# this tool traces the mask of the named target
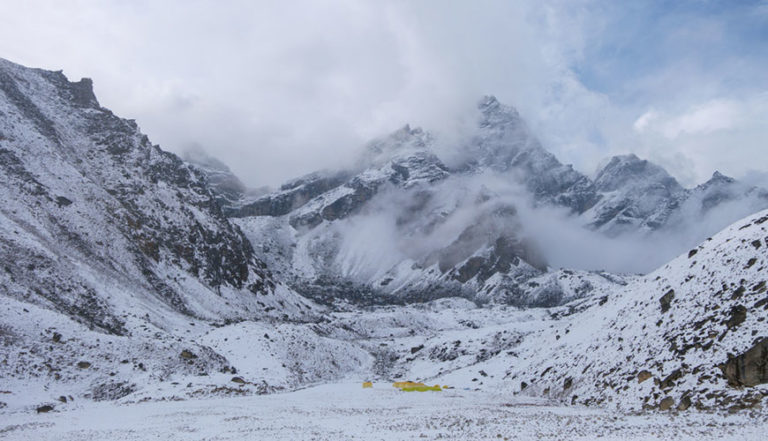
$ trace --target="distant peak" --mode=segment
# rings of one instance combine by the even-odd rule
[[[612,157],[610,163],[621,164],[635,163],[644,161],[637,156],[633,153],[621,155],[616,155]]]
[[[715,171],[712,176],[710,180],[722,180],[733,181],[733,178],[730,177],[719,172],[720,171]]]
[[[595,178],[595,184],[598,189],[606,191],[612,191],[632,183],[642,184],[661,183],[666,187],[674,191],[682,189],[674,178],[670,176],[666,170],[660,166],[646,160],[641,159],[631,152],[629,154],[613,156],[602,169],[599,170]]]
[[[482,118],[480,124],[481,127],[489,127],[502,126],[510,124],[517,124],[521,123],[521,117],[514,107],[503,104],[493,95],[485,95],[478,103],[478,108],[482,114]]]
[[[432,142],[432,138],[430,134],[419,127],[414,128],[407,124],[386,136],[376,139],[369,143],[361,163],[367,164],[389,159],[393,155],[397,154],[404,151],[418,149],[428,149]]]
[[[712,176],[704,185],[710,185],[716,183],[724,183],[728,184],[736,182],[734,179],[719,172],[720,171],[715,171]]]
[[[643,168],[644,165],[648,164],[648,160],[642,160],[633,153],[628,153],[630,154],[615,155],[604,161],[598,170],[598,175],[603,174],[609,171],[613,170],[628,169],[626,168],[638,169]]]
[[[407,142],[415,138],[425,141],[429,136],[425,133],[423,129],[419,127],[411,127],[410,124],[406,124],[398,130],[396,130],[378,141],[382,141],[387,140],[393,141],[397,143],[402,143]],[[379,144],[380,143],[375,141],[373,145]]]
[[[478,108],[483,109],[494,107],[498,107],[501,105],[500,103],[495,96],[491,95],[484,95],[478,103]]]

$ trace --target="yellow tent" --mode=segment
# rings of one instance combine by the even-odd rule
[[[438,385],[431,386],[421,385],[413,385],[415,386],[410,386],[402,387],[401,390],[405,392],[420,391],[418,392],[431,391],[440,391],[442,390],[440,386]]]
[[[394,387],[399,388],[415,386],[422,386],[425,384],[420,382],[404,381],[400,381],[402,382],[394,382],[393,385]]]
[[[408,392],[415,391],[423,392],[426,391],[441,391],[440,385],[428,386],[421,382],[403,381],[393,383],[393,386],[400,389],[402,391]]]

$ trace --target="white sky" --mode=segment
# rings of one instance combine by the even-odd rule
[[[466,123],[468,114],[482,94],[491,94],[519,109],[549,150],[584,173],[592,173],[601,159],[613,154],[632,152],[663,165],[687,186],[704,181],[717,169],[732,176],[767,182],[768,158],[768,5],[765,1],[722,2],[694,0],[676,2],[542,1],[308,1],[73,1],[0,1],[0,56],[24,65],[64,71],[70,78],[93,77],[99,102],[122,117],[136,119],[144,132],[165,149],[178,152],[195,143],[226,162],[248,185],[274,185],[303,173],[349,161],[366,141],[408,123],[436,132],[443,143],[450,143]]]

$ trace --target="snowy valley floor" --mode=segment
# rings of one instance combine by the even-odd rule
[[[630,415],[595,409],[555,406],[539,400],[498,395],[479,391],[449,390],[441,392],[409,393],[396,391],[390,384],[376,383],[374,389],[363,389],[358,382],[323,385],[283,394],[231,398],[125,404],[86,402],[63,411],[37,415],[26,412],[0,414],[0,438],[10,440],[225,440],[335,440],[358,439],[382,440],[461,439],[555,440],[570,439],[637,440],[656,439],[697,440],[764,440],[768,429],[768,420],[741,414],[734,415],[698,413]]]

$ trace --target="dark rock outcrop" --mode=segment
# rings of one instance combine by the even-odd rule
[[[729,356],[728,360],[719,367],[728,381],[729,385],[736,387],[751,387],[763,384],[768,383],[768,338],[761,338],[749,349],[745,352],[737,356]]]

